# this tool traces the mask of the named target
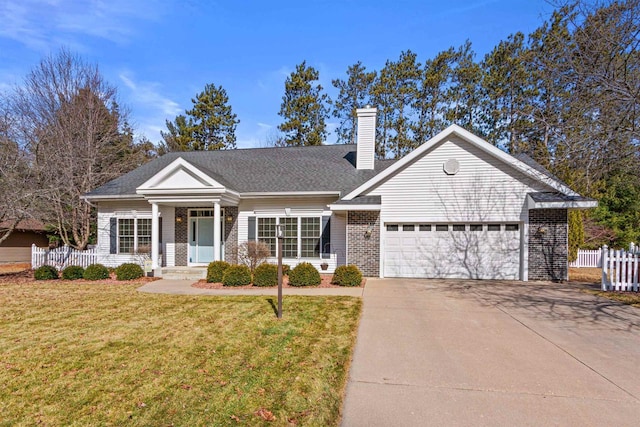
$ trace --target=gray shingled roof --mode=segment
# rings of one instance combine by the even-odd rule
[[[532,198],[534,202],[571,202],[592,201],[596,200],[591,198],[580,196],[571,196],[556,192],[532,192],[527,194]]]
[[[392,164],[393,160],[375,161],[375,170],[359,170],[355,169],[356,145],[326,145],[324,146],[264,148],[170,153],[152,161],[88,193],[88,197],[131,196],[136,195],[136,188],[145,182],[165,167],[180,157],[193,165],[227,188],[240,193],[257,192],[340,191],[343,195],[356,188]]]
[[[549,178],[566,187],[570,187],[569,186],[549,171],[543,166],[525,153],[519,153],[512,156],[516,158],[516,159],[526,164]]]
[[[359,196],[354,198],[350,200],[340,200],[334,203],[336,204],[343,205],[381,205],[381,196],[377,195],[373,196]]]

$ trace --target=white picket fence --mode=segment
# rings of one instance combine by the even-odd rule
[[[578,252],[577,259],[574,261],[569,263],[569,267],[574,267],[578,268],[587,267],[603,267],[601,262],[602,258],[602,250],[587,250],[579,249]]]
[[[639,284],[639,279],[638,274],[640,253],[635,246],[631,246],[629,251],[609,249],[606,245],[601,249],[602,259],[602,291],[631,291],[638,292]]]
[[[67,246],[53,249],[43,248],[32,245],[31,265],[34,269],[44,265],[50,265],[55,267],[59,270],[71,265],[86,267],[90,265],[98,262],[98,254],[95,248],[82,251],[77,250]]]

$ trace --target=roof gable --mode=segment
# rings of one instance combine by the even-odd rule
[[[383,171],[343,197],[343,200],[350,200],[365,193],[386,179],[393,176],[403,170],[423,156],[428,154],[432,148],[454,135],[459,137],[493,157],[507,164],[525,175],[550,187],[563,194],[572,196],[577,194],[567,186],[549,174],[541,171],[517,159],[468,131],[457,125],[452,125]]]
[[[149,191],[176,190],[186,190],[217,189],[221,190],[226,188],[208,174],[207,174],[182,158],[178,158],[158,172],[137,188],[137,192],[143,194]]]

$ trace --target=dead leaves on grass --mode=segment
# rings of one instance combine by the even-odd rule
[[[264,408],[260,408],[260,409],[253,413],[266,421],[275,421],[276,419],[275,415],[270,411]]]

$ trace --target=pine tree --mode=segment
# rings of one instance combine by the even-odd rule
[[[166,121],[168,132],[161,132],[164,142],[160,149],[161,152],[170,151],[192,151],[230,149],[236,148],[236,141],[235,130],[239,121],[228,103],[229,99],[225,89],[221,86],[216,87],[212,84],[207,84],[204,90],[191,100],[193,105],[192,109],[185,111],[186,115],[180,115],[175,118],[174,122]]]
[[[474,61],[475,54],[469,40],[464,45],[460,46],[456,52],[456,60],[453,69],[453,74],[452,85],[447,95],[450,105],[446,114],[446,119],[451,123],[455,123],[472,132],[484,137],[484,132],[481,127],[480,112],[483,96],[480,84],[482,77],[483,71],[479,64]]]
[[[421,72],[421,81],[419,82],[418,95],[414,103],[413,107],[418,115],[418,119],[413,128],[414,136],[417,144],[422,144],[444,129],[447,125],[444,115],[448,104],[446,94],[451,84],[452,72],[452,64],[455,59],[455,51],[453,47],[438,53],[435,58],[426,61]]]
[[[369,103],[370,91],[376,76],[376,72],[366,72],[366,67],[359,62],[347,68],[347,80],[334,79],[331,84],[340,91],[334,103],[333,116],[340,120],[340,124],[336,131],[338,142],[352,144],[356,144],[356,129],[357,121],[356,110],[363,107]]]
[[[409,50],[401,53],[397,62],[387,61],[372,89],[373,98],[380,111],[379,120],[379,127],[381,131],[381,136],[377,143],[376,152],[379,157],[384,157],[388,154],[392,154],[394,158],[400,158],[416,146],[416,142],[412,132],[414,116],[412,107],[418,94],[418,82],[420,78],[420,65],[417,61],[417,55]]]
[[[279,114],[285,121],[277,127],[284,134],[285,144],[292,146],[322,145],[328,133],[325,121],[329,115],[327,104],[329,100],[328,96],[322,92],[322,86],[314,83],[319,79],[319,72],[312,67],[306,65],[306,61],[302,61],[285,81],[285,93]]]

